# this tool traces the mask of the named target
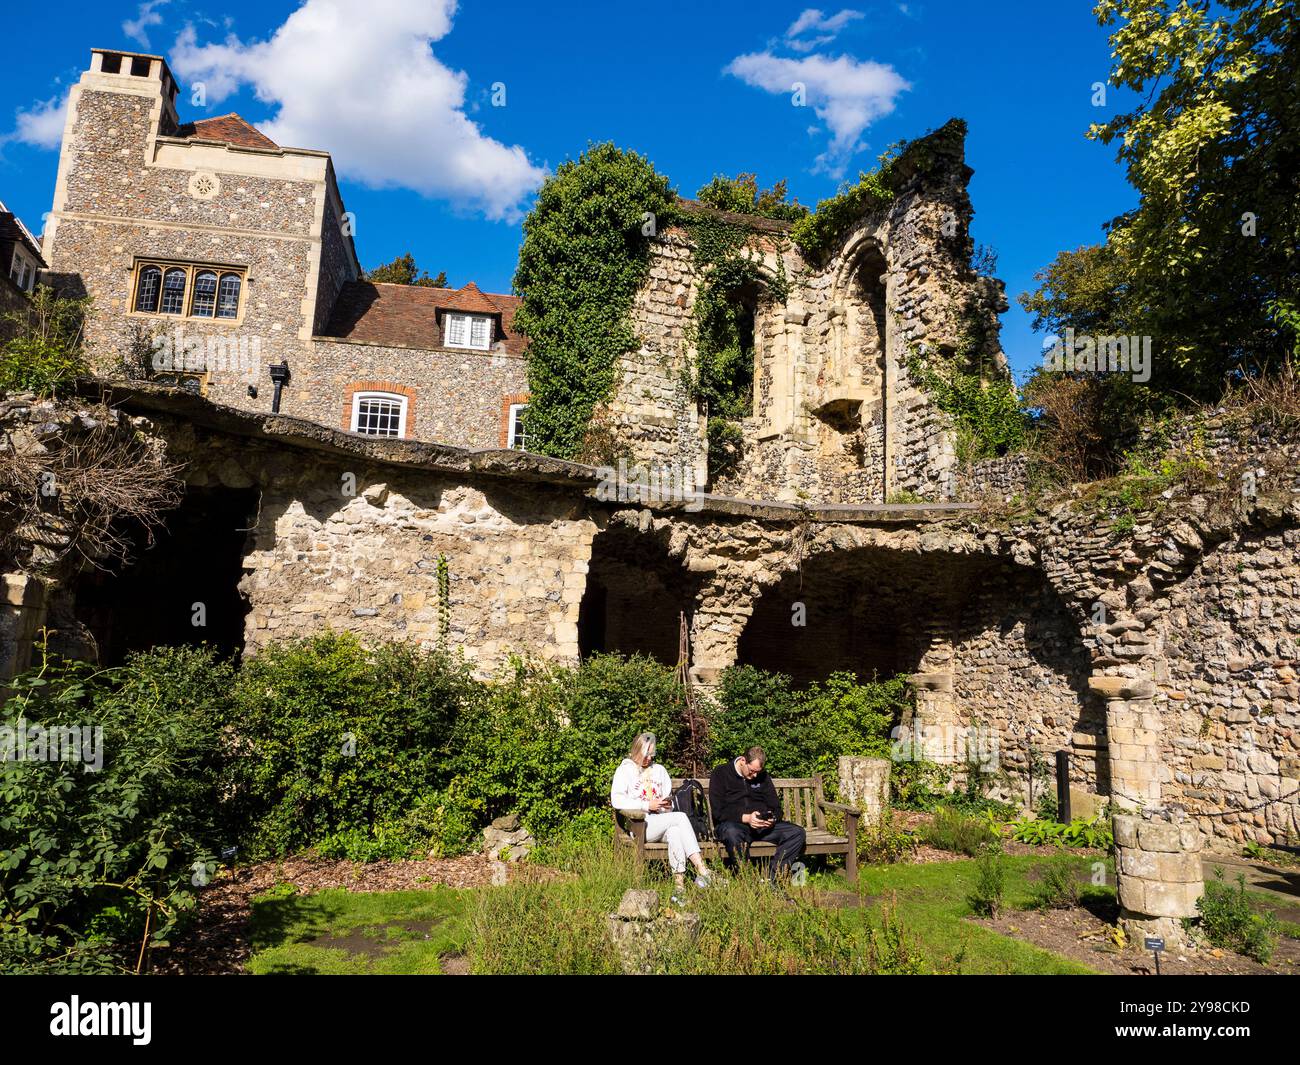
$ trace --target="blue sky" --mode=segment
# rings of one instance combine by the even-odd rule
[[[367,269],[409,249],[431,274],[445,269],[453,286],[473,280],[486,290],[508,292],[521,236],[519,218],[540,175],[596,140],[642,151],[687,196],[717,173],[756,172],[764,186],[784,176],[800,201],[813,206],[895,141],[917,136],[957,115],[968,120],[975,240],[996,248],[1012,308],[1003,318],[1003,346],[1018,373],[1037,363],[1042,346],[1014,301],[1056,252],[1100,239],[1102,224],[1136,200],[1109,148],[1084,139],[1086,128],[1132,106],[1121,90],[1107,89],[1105,106],[1093,106],[1094,86],[1109,70],[1107,35],[1081,0],[1044,3],[897,2],[809,8],[807,3],[736,2],[625,4],[387,0],[229,1],[216,21],[194,0],[68,5],[22,4],[5,14],[11,39],[41,45],[11,52],[0,95],[0,198],[38,233],[52,198],[58,151],[48,145],[62,123],[51,113],[98,46],[165,54],[178,72],[181,120],[238,112],[283,143],[331,151],[340,172],[345,203],[356,214],[358,251]],[[797,70],[809,85],[809,107],[795,107],[783,86]],[[191,105],[194,84],[206,87],[205,106]]]

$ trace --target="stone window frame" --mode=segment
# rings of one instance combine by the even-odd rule
[[[473,314],[465,312],[445,311],[443,317],[443,336],[444,346],[450,348],[480,351],[487,351],[491,349],[495,330],[492,316],[485,314]],[[453,343],[450,338],[452,319],[465,319],[466,343]],[[476,319],[486,324],[485,342],[481,345],[472,344],[473,324]]]
[[[413,439],[415,435],[417,402],[417,394],[414,388],[390,381],[380,380],[361,380],[350,383],[345,390],[342,418],[342,428],[348,432],[354,432],[354,414],[357,398],[369,394],[401,399],[404,400],[400,435],[396,437],[375,437],[379,439]]]
[[[246,308],[246,294],[249,284],[247,267],[229,264],[201,262],[150,257],[136,257],[132,266],[129,296],[129,315],[154,319],[195,321],[226,326],[237,326],[242,324]],[[185,286],[183,290],[181,311],[176,314],[161,311],[163,283],[169,271],[178,270],[185,271]],[[160,270],[160,279],[157,310],[143,310],[138,308],[140,277],[145,270],[152,267]],[[217,286],[211,315],[195,313],[195,300],[196,278],[202,273],[216,273]],[[235,276],[239,282],[239,292],[236,313],[233,317],[223,317],[216,314],[221,305],[220,288],[227,277]]]
[[[531,398],[529,393],[515,393],[503,396],[501,407],[499,445],[500,449],[511,449],[511,432],[513,420],[512,415],[514,410],[520,407],[527,407]]]

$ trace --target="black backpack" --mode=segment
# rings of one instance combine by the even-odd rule
[[[704,790],[699,780],[690,779],[683,781],[680,787],[673,792],[671,800],[673,811],[685,813],[690,820],[698,841],[712,840],[713,836],[712,826],[709,819]]]

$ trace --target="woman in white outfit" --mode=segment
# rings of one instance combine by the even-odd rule
[[[616,770],[611,787],[611,803],[618,811],[646,811],[646,842],[667,841],[669,865],[673,873],[677,890],[683,890],[687,861],[695,866],[697,887],[706,887],[710,880],[710,872],[703,859],[691,822],[685,813],[671,810],[671,781],[665,767],[655,763],[656,739],[654,733],[642,733],[636,737],[628,754]]]

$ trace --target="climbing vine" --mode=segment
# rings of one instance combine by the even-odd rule
[[[524,238],[514,284],[522,299],[513,321],[528,339],[529,429],[530,450],[568,459],[580,451],[594,410],[612,394],[619,358],[637,348],[629,313],[636,294],[648,279],[650,239],[673,220],[675,199],[668,183],[645,157],[608,143],[592,146],[576,160],[565,161],[543,185],[524,225]]]
[[[930,361],[915,347],[910,350],[906,363],[908,373],[930,396],[938,408],[952,417],[956,431],[956,449],[959,458],[966,462],[973,462],[1019,449],[1027,442],[1029,419],[1014,383],[1006,374],[987,375],[969,370],[980,347],[978,331],[963,333],[953,355],[937,361]]]
[[[448,647],[450,632],[450,598],[449,569],[447,556],[439,554],[436,564],[437,596],[437,646],[440,651],[445,652]]]
[[[784,301],[789,289],[779,245],[777,276],[768,276],[749,244],[754,233],[747,226],[711,215],[693,215],[683,221],[694,241],[694,258],[702,280],[695,303],[693,325],[697,356],[693,393],[697,401],[708,408],[707,432],[710,476],[716,478],[731,470],[741,458],[743,435],[739,422],[752,413],[755,311],[764,301]]]

